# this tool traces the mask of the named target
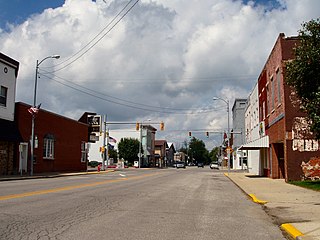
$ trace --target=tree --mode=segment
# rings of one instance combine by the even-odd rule
[[[308,118],[310,121],[310,130],[314,133],[316,138],[320,140],[320,64],[320,18],[303,23],[302,28],[299,32],[300,44],[294,49],[295,59],[294,59],[286,64],[286,73],[285,77],[288,84],[293,87],[301,102],[301,109],[307,113]]]
[[[138,160],[139,146],[140,143],[139,140],[131,138],[121,138],[121,139],[118,145],[119,158],[121,159],[121,158],[125,159],[129,163],[133,164],[135,160]]]
[[[189,155],[190,155],[194,158],[196,162],[203,162],[204,164],[208,164],[209,162],[209,155],[208,151],[205,147],[205,143],[201,140],[199,140],[194,137],[190,140],[189,147]]]
[[[209,155],[211,162],[218,162],[218,156],[220,149],[220,147],[215,147],[210,151]]]
[[[116,150],[112,149],[110,149],[108,150],[109,158],[113,158],[117,163],[117,158],[118,154]]]

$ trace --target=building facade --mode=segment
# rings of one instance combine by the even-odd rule
[[[259,150],[259,161],[261,165],[260,174],[266,176],[273,178],[283,178],[287,181],[294,180],[300,180],[310,176],[310,171],[305,170],[309,167],[312,168],[316,161],[319,166],[320,162],[318,155],[320,157],[319,143],[313,136],[309,130],[306,118],[306,114],[300,110],[299,102],[294,93],[293,89],[285,83],[285,68],[286,62],[294,58],[293,48],[299,43],[298,37],[286,37],[282,32],[278,37],[274,46],[258,79],[259,129],[259,138],[252,142],[248,142],[240,148],[250,150],[256,149]],[[255,129],[247,126],[247,129]],[[248,139],[253,137],[248,135]],[[320,178],[320,176],[312,176]]]
[[[243,151],[239,149],[240,146],[244,144],[245,138],[245,111],[247,104],[247,99],[235,99],[234,104],[232,108],[233,127],[232,132],[232,140],[231,145],[233,150],[232,155],[232,165],[234,169],[246,169],[248,164],[247,161],[246,151]]]
[[[1,53],[0,54],[0,175],[7,175],[14,174],[15,172],[14,160],[15,156],[15,149],[16,143],[20,141],[20,135],[17,127],[14,121],[15,105],[16,84],[16,80],[18,75],[19,67],[19,62]]]
[[[33,169],[33,173],[54,172],[86,171],[87,167],[87,153],[88,131],[88,125],[69,118],[64,117],[51,112],[40,109],[35,118],[35,143]],[[31,115],[28,110],[32,106],[19,102],[16,105],[15,117],[22,139],[19,148],[19,158],[16,159],[16,166],[27,165],[27,171],[29,172],[31,164],[30,157],[29,142],[31,134]]]

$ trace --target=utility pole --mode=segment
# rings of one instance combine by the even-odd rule
[[[106,148],[105,150],[106,144],[106,129],[107,131],[106,126],[106,117],[107,119],[106,115],[104,115],[103,124],[104,125],[103,130],[103,145],[102,150],[103,148],[102,155],[102,170],[105,170],[105,160]]]

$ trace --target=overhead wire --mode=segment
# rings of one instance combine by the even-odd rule
[[[137,103],[123,99],[114,97],[107,94],[96,91],[80,85],[59,77],[55,76],[55,77],[60,79],[69,83],[69,84],[67,84],[63,82],[57,80],[52,77],[42,74],[40,75],[59,84],[77,91],[95,98],[115,104],[127,107],[146,111],[153,112],[173,114],[191,115],[207,113],[217,111],[222,109],[224,108],[218,108],[200,109],[199,111],[199,108],[195,109],[189,108],[191,109],[183,109],[173,108],[154,106],[138,103]],[[70,84],[72,84],[76,86],[71,86]],[[84,90],[80,89],[78,88],[83,88]],[[97,94],[101,95],[103,96],[98,96]],[[115,99],[119,101],[117,101],[113,100]],[[118,102],[121,101],[123,102]],[[137,105],[139,106],[134,106]]]
[[[77,55],[81,54],[78,56],[70,62],[61,67],[54,70],[50,73],[54,73],[62,70],[69,66],[75,62],[83,56],[89,51],[103,39],[107,34],[111,32],[118,23],[128,14],[139,1],[140,0],[136,0],[130,8],[125,11],[125,13],[112,25],[110,29],[103,34],[102,33],[110,26],[112,22],[114,22],[116,18],[120,16],[120,15],[129,5],[133,0],[130,0],[117,15],[113,18],[111,22],[106,25],[97,35],[82,48],[76,53],[65,61],[63,63],[65,63],[70,60]],[[55,65],[51,67],[53,67],[60,66],[62,63]],[[102,34],[99,38],[97,37]],[[92,46],[90,44],[93,42]],[[93,40],[98,39],[95,41]],[[84,52],[81,51],[85,50],[84,51]]]

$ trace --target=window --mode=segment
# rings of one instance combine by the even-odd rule
[[[87,146],[86,142],[82,142],[81,145],[81,162],[86,162],[87,160]]]
[[[273,110],[275,105],[275,82],[272,76],[271,81],[271,110]]]
[[[277,82],[278,92],[278,102],[280,105],[281,101],[281,79],[280,70],[278,69],[276,73]]]
[[[51,134],[47,134],[46,136],[45,134],[44,140],[43,157],[47,159],[54,159],[54,136]]]
[[[6,107],[7,103],[7,94],[8,88],[7,88],[3,86],[1,86],[0,93],[0,106],[2,106]]]

